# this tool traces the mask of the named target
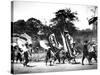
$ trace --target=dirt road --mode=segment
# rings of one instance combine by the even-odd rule
[[[75,64],[71,64],[67,63],[63,64],[54,64],[53,66],[49,66],[49,62],[47,66],[46,66],[45,62],[31,62],[27,65],[30,65],[28,67],[24,67],[23,64],[17,63],[18,64],[13,64],[14,73],[16,74],[29,73],[37,73],[50,72],[57,72],[61,71],[59,72],[64,71],[69,71],[78,70],[82,70],[95,69],[97,68],[97,64],[95,63],[91,64],[93,65],[88,65],[87,61],[85,59],[85,65],[81,65],[81,63]],[[79,60],[76,62],[81,62]]]

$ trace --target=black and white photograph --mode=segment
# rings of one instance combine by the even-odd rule
[[[88,70],[97,69],[98,67],[98,40],[97,36],[98,24],[98,6],[94,5],[88,5],[60,3],[46,2],[26,1],[11,1],[11,60],[11,73],[14,74],[19,74],[38,73],[57,72],[73,71],[82,70]]]

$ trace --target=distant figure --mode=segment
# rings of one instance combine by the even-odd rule
[[[24,56],[25,62],[23,64],[24,66],[28,66],[27,65],[29,61],[28,56],[28,51],[26,51],[24,52]]]
[[[84,64],[84,59],[88,57],[88,41],[86,41],[88,40],[84,41],[83,51],[82,64],[83,66]]]
[[[14,46],[11,46],[11,57],[12,63],[14,63],[15,59],[17,63],[19,59],[20,63],[22,62],[22,55],[21,54],[22,52],[21,47],[20,49],[18,45]]]
[[[27,65],[29,61],[29,57],[28,48],[28,44],[26,42],[25,47],[26,45],[26,51],[24,53],[24,58],[25,62],[23,64],[24,66],[28,66]]]
[[[21,63],[22,61],[22,54],[21,56],[22,51],[21,48],[17,48],[20,50],[17,52],[16,61],[20,60]]]
[[[55,56],[52,50],[52,48],[50,48],[47,50],[46,57],[46,66],[48,61],[50,62],[50,66],[53,64],[51,64],[54,59],[54,55]]]
[[[89,51],[88,49],[89,55],[89,64],[91,64],[91,61],[93,57],[97,63],[97,57],[96,53],[95,46],[92,42],[89,46]]]
[[[80,48],[81,49],[77,44],[77,43],[74,42],[73,45],[72,51],[74,56],[79,56],[77,55],[81,54]]]

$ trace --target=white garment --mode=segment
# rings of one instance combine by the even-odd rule
[[[94,50],[93,46],[89,46],[89,50],[87,51],[92,52],[94,51]]]
[[[40,40],[39,42],[41,47],[45,49],[49,49],[50,47],[46,44],[48,44],[48,41],[44,40]]]

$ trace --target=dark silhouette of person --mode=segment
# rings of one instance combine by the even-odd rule
[[[28,51],[24,52],[24,57],[25,61],[23,65],[26,66],[27,66],[27,65],[29,61],[28,56],[28,52],[26,52]]]
[[[85,40],[84,42],[83,51],[82,64],[83,66],[84,64],[84,59],[87,58],[88,54],[88,40]]]
[[[23,65],[26,66],[27,66],[27,65],[29,61],[28,57],[29,59],[29,55],[28,50],[24,52],[24,59],[25,61]],[[28,48],[28,44],[26,42],[25,46],[26,44],[26,48]]]

